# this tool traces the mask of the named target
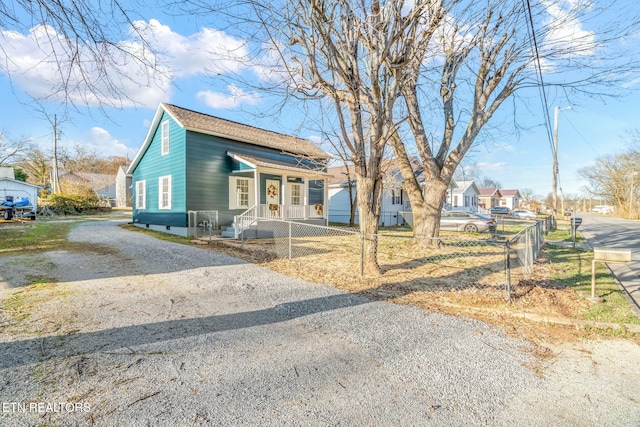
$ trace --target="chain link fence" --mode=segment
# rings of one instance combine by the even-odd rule
[[[219,216],[218,211],[213,210],[211,211],[188,211],[188,235],[200,239],[210,239],[214,235],[219,234],[220,229],[219,222]]]
[[[507,294],[509,301],[517,290],[518,284],[523,281],[531,278],[535,262],[544,244],[546,234],[556,227],[555,217],[550,216],[542,220],[538,221],[534,224],[527,227],[505,242],[505,269],[507,276]]]
[[[554,225],[548,218],[532,223],[510,238],[481,233],[460,238],[454,233],[445,233],[438,239],[414,237],[409,229],[385,232],[365,237],[377,241],[377,258],[386,286],[423,291],[452,291],[469,290],[487,295],[494,300],[511,300],[519,282],[529,277],[534,263],[544,243],[544,236]],[[253,237],[259,238],[244,240],[243,245],[263,251],[274,258],[291,260],[291,268],[336,280],[368,280],[362,276],[364,260],[363,251],[365,236],[358,229],[343,227],[331,227],[273,219],[261,219],[254,224],[251,231]],[[216,215],[209,216],[201,215],[193,219],[200,234],[207,234],[207,224],[215,225]]]

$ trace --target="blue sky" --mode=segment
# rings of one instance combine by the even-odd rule
[[[42,107],[50,116],[59,113],[60,145],[70,147],[80,143],[102,154],[133,157],[142,143],[159,102],[166,102],[225,118],[318,141],[320,136],[300,127],[295,107],[291,107],[278,117],[264,114],[274,101],[263,94],[249,92],[233,85],[228,78],[235,75],[258,78],[265,70],[255,66],[238,66],[236,61],[228,61],[216,47],[235,47],[233,55],[244,56],[242,41],[227,34],[214,25],[196,27],[192,19],[182,19],[158,13],[158,9],[139,12],[142,27],[155,35],[153,41],[168,53],[163,66],[167,72],[166,76],[157,76],[156,85],[149,87],[136,84],[136,68],[125,71],[133,78],[125,90],[141,105],[135,106],[125,105],[122,109],[107,108],[103,114],[95,106],[81,107],[64,118],[59,104],[54,101],[35,105],[30,96],[47,96],[47,79],[51,78],[51,70],[42,59],[46,53],[40,52],[35,42],[41,29],[33,29],[32,33],[16,32],[9,28],[0,28],[4,52],[10,57],[12,71],[9,75],[0,68],[0,129],[14,138],[29,137],[47,150],[52,144],[53,134],[51,124],[37,108]],[[630,83],[628,88],[621,89],[619,98],[580,100],[573,105],[573,110],[562,110],[559,117],[559,151],[560,185],[565,193],[580,193],[585,184],[576,173],[579,168],[590,165],[597,157],[618,152],[626,147],[629,132],[639,129],[638,116],[640,101],[636,84]],[[552,155],[547,132],[543,125],[541,102],[537,96],[530,96],[528,110],[518,109],[529,115],[523,121],[528,128],[518,132],[497,130],[491,137],[491,143],[479,143],[465,163],[475,163],[481,174],[501,183],[503,188],[532,188],[537,195],[546,196],[551,190]],[[510,124],[510,108],[505,108],[494,118],[493,123]],[[550,104],[549,117],[553,120],[553,106],[566,107],[569,101],[559,98],[556,104]],[[223,74],[227,79],[215,78]]]

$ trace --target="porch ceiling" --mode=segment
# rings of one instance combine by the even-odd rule
[[[299,175],[310,177],[320,177],[325,178],[330,176],[328,173],[308,168],[303,164],[299,163],[300,166],[293,166],[289,163],[275,160],[259,156],[235,153],[236,152],[227,152],[228,155],[235,160],[239,161],[252,168],[266,168],[286,172],[293,172]]]

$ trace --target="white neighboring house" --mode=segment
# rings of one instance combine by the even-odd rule
[[[383,189],[379,226],[390,226],[412,224],[411,204],[407,193],[402,187],[403,181],[399,170],[393,161],[384,161],[382,167],[384,172],[383,183]],[[329,208],[329,222],[349,223],[350,215],[349,188],[350,184],[352,188],[351,194],[355,204],[356,190],[355,176],[351,164],[347,170],[347,166],[328,168],[328,172],[331,176],[328,186]],[[471,182],[470,188],[466,188],[460,192],[460,200],[464,202],[466,194],[470,209],[474,202],[477,210],[478,201],[477,196],[478,188]],[[423,169],[417,160],[413,160],[416,179],[418,180],[423,192],[427,191],[424,186]],[[458,183],[452,178],[449,189],[458,189]],[[356,208],[354,216],[354,224],[358,224],[358,213]],[[447,200],[445,200],[445,209],[449,209]]]
[[[447,192],[445,205],[445,209],[450,210],[459,210],[469,212],[478,212],[478,197],[480,192],[474,181],[462,181],[456,182],[452,180],[456,185],[451,187]]]
[[[354,205],[356,194],[356,185],[355,176],[351,165],[328,168],[327,172],[331,175],[328,185],[329,211],[329,221],[348,224],[350,219],[350,207],[349,198],[351,185],[351,195]],[[401,182],[396,175],[399,175],[399,171],[394,171],[386,174],[382,198],[379,225],[384,226],[388,226],[404,224],[404,221],[399,212],[410,209],[410,204],[406,192],[402,189]],[[358,225],[358,212],[356,207],[354,215],[354,223]]]
[[[521,196],[518,189],[512,190],[505,190],[501,189],[500,192],[502,196],[500,200],[500,206],[505,206],[512,210],[518,209],[520,206],[520,202]]]
[[[132,207],[132,201],[131,197],[132,191],[132,176],[127,174],[127,169],[123,166],[119,166],[118,172],[116,176],[115,199],[115,203],[116,207]]]

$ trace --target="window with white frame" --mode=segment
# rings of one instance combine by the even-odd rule
[[[166,121],[162,122],[161,129],[161,155],[165,155],[169,153],[170,139],[170,131],[169,120],[164,120]]]
[[[171,176],[163,176],[159,178],[159,200],[158,209],[171,209]]]
[[[291,197],[290,199],[291,205],[301,205],[302,203],[302,185],[300,184],[291,184],[290,190],[291,192]]]
[[[392,203],[393,205],[397,205],[402,204],[402,190],[392,190]]]
[[[253,178],[237,177],[230,177],[229,184],[229,209],[247,209],[252,206],[254,202],[253,187]]]
[[[146,180],[136,181],[136,209],[140,210],[146,208]]]

